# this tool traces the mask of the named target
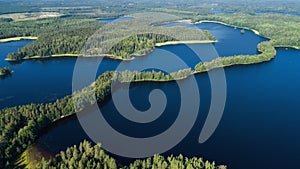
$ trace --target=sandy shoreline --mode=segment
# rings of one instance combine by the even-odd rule
[[[260,35],[260,32],[254,29],[252,29],[245,27],[241,27],[233,25],[228,24],[223,22],[210,20],[203,20],[193,23],[192,20],[179,20],[176,22],[182,22],[192,24],[196,24],[208,22],[211,23],[216,23],[232,27],[235,27],[243,29],[252,31],[253,32],[258,35]]]
[[[161,43],[157,43],[156,42],[155,47],[159,47],[169,45],[185,44],[197,44],[210,43],[214,43],[218,41],[212,40],[191,40],[189,41],[170,41]]]
[[[37,40],[38,38],[39,37],[31,36],[24,36],[20,37],[16,37],[10,38],[0,39],[0,43],[10,42],[14,41],[27,40]]]
[[[239,28],[252,31],[254,33],[257,35],[260,35],[260,32],[254,29],[251,29],[247,27],[241,27],[233,25],[228,24],[223,22],[217,21],[205,20],[201,20],[203,21],[196,22],[195,24],[199,23],[208,22],[221,24],[227,26]]]

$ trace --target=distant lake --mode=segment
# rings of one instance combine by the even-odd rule
[[[277,55],[275,59],[269,62],[253,65],[234,66],[225,69],[228,95],[224,114],[221,123],[212,137],[204,144],[198,144],[198,138],[206,117],[210,105],[211,91],[209,78],[207,73],[196,75],[196,79],[199,86],[201,101],[199,115],[195,125],[186,138],[179,145],[162,155],[181,154],[190,157],[197,156],[221,164],[225,164],[231,169],[251,169],[270,168],[274,169],[295,168],[300,156],[300,106],[299,102],[300,92],[299,88],[300,84],[300,54],[300,50],[277,48]],[[21,104],[31,102],[51,101],[51,99],[40,99],[55,93],[60,94],[52,98],[59,98],[71,93],[72,74],[76,58],[64,58],[41,61],[26,61],[19,65],[12,65],[2,60],[1,65],[10,65],[15,71],[11,77],[0,81],[0,97],[14,96],[14,98],[0,102],[1,106]],[[133,103],[140,111],[149,108],[148,100],[149,92],[154,89],[160,89],[164,91],[168,99],[167,109],[159,119],[147,125],[141,125],[125,120],[117,111],[111,99],[101,107],[106,119],[119,132],[138,137],[149,137],[162,132],[168,128],[176,118],[180,102],[180,95],[178,91],[178,87],[175,82],[168,83],[142,83],[134,86],[129,92]],[[267,40],[248,30],[243,35],[240,30],[214,23],[201,23],[196,27],[209,30],[220,42],[213,44],[220,56],[226,56],[242,54],[257,54],[256,47],[258,43]],[[38,151],[48,155],[52,155],[84,140],[89,139],[81,128],[76,115],[58,122],[43,131],[43,133],[34,146]],[[194,53],[186,45],[174,45],[157,48],[150,56],[138,58],[130,62],[122,63],[124,68],[133,70],[140,64],[152,64],[165,63],[170,70],[182,69],[185,65],[172,65],[172,61],[162,58],[161,54],[167,51],[175,54],[186,62],[189,67],[193,67],[199,61]],[[98,75],[107,70],[114,70],[121,62],[105,59],[100,67]],[[11,51],[20,47],[20,42],[1,43],[0,49],[6,49]],[[197,48],[200,55],[205,55],[204,50],[210,46],[206,44],[194,44],[193,48]],[[111,155],[124,164],[134,160]],[[93,64],[93,59],[86,59],[86,64]],[[5,57],[1,50],[1,58]],[[182,81],[187,83],[190,79]]]
[[[115,17],[113,18],[109,18],[101,19],[97,20],[102,23],[104,23],[117,22],[129,20],[132,18],[128,17],[121,17],[119,18]]]

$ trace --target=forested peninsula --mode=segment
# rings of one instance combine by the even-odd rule
[[[203,20],[216,21],[222,22],[228,24],[232,26],[245,27],[253,30],[257,30],[260,35],[270,39],[273,46],[278,47],[291,47],[296,49],[300,49],[300,17],[296,16],[285,15],[275,14],[264,14],[256,15],[246,14],[236,13],[238,14],[225,15],[227,14],[209,15],[200,15],[193,18],[193,22],[198,22]]]
[[[18,37],[35,36],[39,38],[36,41],[22,48],[17,52],[9,54],[6,59],[8,61],[20,61],[26,59],[32,59],[53,57],[66,56],[91,56],[95,57],[100,56],[109,57],[114,59],[129,60],[136,56],[143,56],[153,50],[157,43],[162,43],[172,41],[182,41],[215,42],[216,40],[210,33],[209,31],[198,30],[180,26],[178,27],[169,27],[171,28],[156,26],[157,23],[169,22],[178,18],[174,16],[166,14],[164,15],[152,13],[141,14],[133,15],[134,19],[120,24],[112,23],[105,27],[106,31],[104,31],[100,28],[104,26],[104,23],[97,22],[95,18],[82,19],[77,16],[51,18],[27,21],[9,22],[4,22],[0,27],[0,38],[11,38],[9,39],[2,39],[2,41],[8,41],[14,37]],[[148,30],[157,33],[138,33],[142,30]],[[121,32],[121,30],[115,29],[121,26],[126,28],[126,32]],[[87,53],[81,49],[89,48],[89,51],[93,51],[92,53]],[[105,53],[94,53],[94,51],[105,51]],[[15,27],[15,29],[6,29],[10,27]],[[127,38],[122,38],[128,35],[132,35]],[[102,49],[111,46],[109,49]]]
[[[31,20],[21,21],[5,22],[0,20],[0,41],[5,42],[14,40],[29,39],[37,39],[36,41],[18,50],[18,52],[9,54],[5,60],[12,61],[19,61],[25,58],[29,58],[31,57],[35,58],[48,57],[53,55],[55,57],[60,56],[64,56],[68,55],[77,56],[82,48],[87,39],[97,30],[105,24],[98,22],[93,18],[78,16],[62,16],[62,17]]]

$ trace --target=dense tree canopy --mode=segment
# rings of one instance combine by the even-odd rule
[[[43,160],[37,165],[36,169],[53,169],[57,168],[80,169],[118,169],[116,168],[125,169],[172,169],[226,169],[226,166],[218,166],[213,162],[204,161],[202,158],[187,158],[180,155],[176,157],[172,156],[165,158],[159,155],[155,155],[154,157],[141,160],[137,160],[128,166],[123,166],[117,163],[116,160],[107,155],[100,145],[91,146],[90,142],[84,141],[77,147],[76,145],[67,149],[66,151],[63,151],[54,158],[48,161]]]
[[[67,17],[53,18],[33,20],[13,22],[5,22],[0,20],[0,39],[15,37],[26,36],[36,36],[40,38],[37,41],[22,48],[18,52],[9,54],[7,59],[14,60],[20,60],[27,57],[38,56],[50,56],[56,54],[78,54],[82,48],[86,40],[97,30],[104,24],[100,23],[91,18],[87,18],[83,19],[79,16],[69,16]]]
[[[0,129],[1,133],[0,138],[0,150],[5,153],[0,153],[0,168],[13,168],[15,159],[30,145],[34,142],[37,137],[38,131],[47,124],[65,115],[71,114],[75,113],[75,109],[73,103],[72,96],[67,96],[67,97],[60,99],[53,103],[43,104],[33,104],[9,108],[0,110]],[[95,88],[98,101],[101,102],[107,95],[110,88],[110,81],[107,79],[111,79],[112,75],[112,72],[107,72],[98,78],[96,82],[97,86]],[[89,91],[92,88],[86,88],[82,93],[78,93],[78,95],[82,94],[82,97],[78,96],[87,102],[91,102],[89,98],[84,98],[84,93]]]
[[[171,37],[165,35],[161,35],[150,33],[148,34],[140,34],[133,36],[130,37],[121,41],[114,46],[109,50],[109,54],[111,54],[115,56],[118,56],[124,59],[130,59],[130,57],[134,55],[137,56],[142,56],[146,54],[151,50],[154,48],[156,43],[171,41],[174,41],[175,39]]]
[[[15,22],[10,18],[0,18],[0,39],[22,36],[35,36],[40,37],[37,41],[8,56],[9,59],[18,60],[35,56],[47,56],[70,53],[75,55],[79,53],[88,37],[89,37],[104,24],[96,22],[94,16],[76,16],[72,14],[85,13],[94,13],[98,11],[105,10],[113,16],[116,11],[120,13],[137,12],[146,10],[179,14],[183,16],[192,17],[198,14],[205,14],[194,18],[194,22],[206,19],[220,21],[230,24],[258,30],[264,36],[271,38],[271,42],[260,43],[257,50],[262,53],[254,56],[235,56],[217,59],[210,62],[200,63],[194,69],[186,69],[168,74],[161,72],[132,72],[128,71],[120,72],[107,72],[100,76],[94,84],[75,94],[74,98],[68,96],[49,104],[33,104],[8,108],[0,110],[0,168],[13,168],[15,159],[30,145],[37,139],[39,130],[54,120],[66,115],[72,114],[90,104],[100,103],[111,94],[110,86],[112,81],[116,80],[120,82],[163,81],[179,80],[194,74],[209,71],[216,68],[242,64],[253,64],[271,60],[277,54],[273,46],[289,46],[300,47],[300,22],[299,17],[284,15],[265,14],[261,15],[254,15],[256,11],[269,12],[284,12],[289,11],[294,13],[299,11],[299,3],[295,2],[283,6],[279,1],[272,4],[266,2],[257,6],[257,2],[244,4],[237,1],[227,2],[218,2],[217,6],[213,3],[196,3],[197,1],[186,2],[177,4],[155,0],[147,3],[141,2],[139,8],[134,2],[130,8],[126,2],[114,3],[109,2],[101,7],[95,7],[81,8],[82,2],[70,0],[68,4],[77,5],[79,8],[54,8],[56,1],[50,2],[45,10],[60,12],[69,14],[62,17]],[[99,145],[92,146],[86,141],[77,146],[71,147],[57,155],[54,159],[43,161],[36,167],[41,168],[134,168],[202,168],[211,169],[215,168],[224,169],[225,165],[217,167],[214,163],[205,162],[200,158],[169,157],[165,158],[159,155],[143,160],[138,160],[128,166],[122,166],[104,152]],[[152,49],[156,43],[175,40],[167,36],[151,34],[141,34],[121,41],[110,50],[111,54],[127,59],[134,55],[142,55]],[[15,1],[2,1],[11,5],[0,5],[0,13],[23,12],[39,12],[42,4],[36,5],[16,6]],[[231,15],[210,15],[212,7],[225,13],[244,12]],[[6,76],[12,73],[10,67],[0,68],[0,76]],[[77,99],[80,104],[75,110],[73,99]],[[94,90],[97,100],[91,99],[90,95]],[[208,32],[203,32],[209,39],[213,39]],[[189,7],[186,3],[193,3]]]
[[[225,15],[222,14],[218,15],[214,15],[198,16],[194,18],[194,21],[207,20],[220,21],[232,25],[254,29],[259,31],[261,35],[271,39],[272,44],[275,46],[286,46],[284,47],[291,46],[300,49],[300,17],[296,16],[283,15],[277,14],[267,14],[255,15],[245,14],[237,13],[239,14]]]
[[[0,27],[0,39],[22,36],[35,36],[39,37],[37,41],[22,48],[17,52],[9,54],[7,59],[11,61],[16,61],[31,58],[48,57],[67,54],[79,55],[84,46],[85,51],[83,55],[93,56],[112,55],[112,57],[120,59],[130,59],[132,55],[140,56],[146,54],[154,48],[156,43],[178,40],[216,40],[209,32],[185,27],[162,27],[156,24],[172,21],[180,18],[175,16],[166,14],[147,13],[133,15],[134,19],[124,22],[120,25],[115,23],[110,24],[105,27],[106,32],[99,28],[104,24],[96,21],[96,19],[88,16],[86,18],[82,18],[82,16],[65,16],[54,18],[41,19],[24,21],[10,22],[2,21]],[[106,53],[99,53],[96,51],[102,51],[104,47]],[[129,38],[123,39],[124,36],[131,35]],[[145,33],[139,33],[142,29]],[[87,53],[90,49],[93,53]],[[122,28],[126,30],[122,32]],[[147,33],[149,32],[157,32],[155,33]],[[114,45],[110,46],[112,42]],[[88,38],[91,38],[88,42]]]
[[[0,68],[0,78],[5,78],[11,75],[12,73],[12,69],[11,71],[10,67],[3,67],[5,68]]]
[[[201,72],[205,72],[216,68],[232,66],[232,65],[249,64],[261,63],[262,62],[268,61],[274,58],[276,54],[276,50],[272,45],[270,42],[263,42],[258,45],[258,51],[261,52],[260,54],[256,55],[249,55],[243,56],[245,55],[238,56],[224,57],[218,58],[210,62],[206,62],[197,64],[195,67],[195,71],[201,73]]]

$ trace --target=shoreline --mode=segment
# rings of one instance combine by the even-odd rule
[[[221,24],[226,26],[230,26],[230,27],[243,29],[251,31],[255,34],[268,39],[271,39],[263,36],[262,36],[258,30],[252,29],[247,27],[243,27],[229,24],[224,22],[218,21],[203,20],[198,22],[197,22],[194,24],[206,22],[212,23],[216,23]]]
[[[158,47],[171,45],[188,44],[202,44],[211,43],[215,43],[219,41],[215,40],[189,40],[187,41],[170,41],[166,42],[158,43],[155,44],[155,47]]]
[[[246,27],[242,27],[234,25],[229,24],[224,22],[212,20],[201,20],[196,22],[192,22],[192,20],[178,20],[177,22],[193,24],[209,23],[216,23],[221,24],[226,26],[230,26],[230,27],[243,29],[251,31],[257,35],[261,36],[265,38],[269,39],[271,39],[263,36],[262,36],[258,30],[253,29]]]
[[[3,60],[10,62],[19,62],[31,60],[39,60],[46,59],[63,58],[69,58],[67,57],[74,58],[79,58],[77,57],[86,58],[99,58],[97,57],[107,58],[115,60],[129,61],[135,59],[135,57],[133,57],[130,59],[125,59],[118,57],[116,57],[112,55],[93,56],[82,56],[79,54],[53,54],[55,55],[45,56],[39,56],[25,57],[19,60],[12,59],[8,58],[6,58]]]
[[[277,48],[287,48],[291,49],[300,50],[300,47],[295,46],[283,45],[276,45],[274,46],[277,50]]]
[[[87,58],[100,57],[107,58],[115,60],[126,61],[131,61],[135,59],[137,57],[141,57],[146,56],[153,51],[153,49],[149,49],[149,52],[145,52],[148,54],[144,54],[136,55],[135,54],[131,55],[129,59],[127,59],[117,56],[115,56],[111,54],[105,54],[97,56],[82,56],[79,54],[56,54],[48,56],[39,56],[25,57],[19,60],[11,59],[6,57],[4,60],[6,61],[15,62],[20,62],[28,60],[45,59],[57,58],[62,57],[83,57]],[[191,40],[187,41],[171,41],[160,43],[156,43],[154,47],[159,47],[171,45],[188,44],[199,44],[214,43],[219,42],[216,40]],[[22,37],[18,37],[16,38],[11,38],[8,40],[13,41],[24,40],[24,38]],[[37,39],[37,37],[26,37],[29,39],[33,40]],[[13,39],[15,40],[10,40]]]
[[[225,23],[220,21],[208,20],[202,20],[197,22],[193,23],[195,24],[205,23],[216,23],[220,24],[234,28],[238,28],[247,30],[251,31],[255,34],[264,38],[268,39],[269,41],[273,40],[271,38],[261,35],[261,33],[257,30],[246,27],[242,27],[238,26]],[[274,48],[288,48],[293,49],[300,50],[300,47],[299,46],[283,45],[274,45]],[[190,23],[192,23],[193,24],[191,20]]]
[[[44,59],[58,58],[63,57],[77,57],[80,55],[76,54],[55,54],[57,55],[45,56],[44,57],[40,56],[26,57],[25,57],[19,60],[11,59],[6,57],[4,60],[10,62],[20,62],[28,60]]]
[[[13,42],[13,41],[28,40],[37,40],[38,38],[39,37],[31,36],[23,36],[19,37],[15,37],[11,38],[0,39],[0,43]]]
[[[218,69],[226,68],[241,65],[253,65],[262,63],[266,62],[270,62],[272,60],[276,57],[276,52],[275,54],[270,57],[269,57],[264,60],[259,61],[255,62],[245,63],[239,63],[223,64],[219,66],[211,67],[211,68],[199,71],[194,68],[191,72],[191,73],[178,78],[170,79],[166,80],[162,79],[162,80],[152,79],[148,79],[129,81],[131,82],[125,81],[121,81],[121,83],[141,83],[146,82],[162,83],[166,83],[176,81],[181,81],[185,80],[194,75],[196,75],[212,71]],[[79,110],[79,111],[74,112],[60,117],[60,118],[55,119],[46,126],[45,128],[52,124],[53,126],[53,124],[62,120],[64,120],[80,113],[83,110]],[[246,56],[241,55],[233,56],[229,56],[230,58],[241,57],[259,57],[263,55],[266,51],[261,50],[259,54]],[[221,58],[217,58],[213,60],[208,62],[204,62],[203,64],[208,63],[212,63],[219,59],[223,59]],[[96,87],[95,86],[96,81],[95,81],[88,86]],[[260,43],[264,43],[266,42],[262,42]],[[273,48],[275,49],[274,45]]]
[[[126,61],[131,61],[138,57],[146,56],[150,53],[148,53],[144,55],[132,55],[131,58],[127,59],[120,57],[108,54],[106,54],[98,56],[80,56],[80,54],[56,54],[49,56],[40,56],[26,57],[19,60],[5,58],[6,61],[16,62],[20,62],[28,60],[43,59],[47,59],[63,57],[87,57],[85,58],[100,57],[107,58],[115,60]],[[270,38],[261,35],[259,31],[246,27],[242,27],[234,25],[228,24],[224,22],[212,20],[201,20],[197,22],[192,22],[192,20],[190,19],[185,19],[181,20],[174,21],[176,22],[187,23],[191,24],[210,23],[215,23],[220,24],[234,28],[238,28],[247,30],[251,31],[255,34],[264,38],[271,40]],[[219,41],[217,40],[189,40],[185,41],[171,41],[159,43],[155,43],[154,48],[159,47],[171,45],[188,44],[199,44],[212,43],[216,43]],[[37,40],[38,38],[39,37],[29,36],[26,36],[22,37],[16,37],[12,38],[0,39],[0,43],[23,40]],[[275,48],[289,48],[293,49],[300,50],[300,47],[295,46],[283,45],[274,45]]]
[[[242,27],[234,25],[228,24],[224,22],[212,20],[201,20],[193,23],[192,20],[179,20],[176,22],[182,22],[192,24],[209,23],[215,23],[220,24],[234,28],[238,28],[247,30],[251,31],[255,34],[264,38],[268,39],[269,41],[273,40],[271,38],[261,35],[261,33],[257,30],[246,27]],[[300,50],[300,47],[296,46],[284,45],[274,45],[275,48],[288,48],[293,49]]]
[[[242,27],[234,25],[229,24],[224,22],[211,20],[203,20],[193,23],[196,24],[205,23],[216,23],[221,24],[226,26],[230,26],[230,27],[243,29],[251,31],[255,34],[261,36],[268,39],[271,39],[263,36],[262,36],[258,30],[253,29],[246,27]]]
[[[276,55],[276,52],[275,54],[263,60],[255,62],[249,63],[234,63],[226,65],[223,64],[218,66],[218,65],[202,70],[196,70],[196,66],[193,71],[190,72],[190,74],[185,75],[181,77],[175,79],[163,80],[158,80],[152,79],[154,80],[150,80],[144,79],[146,80],[141,80],[131,81],[134,83],[149,82],[153,82],[157,83],[162,82],[160,83],[165,83],[173,81],[179,81],[184,80],[190,77],[191,76],[207,72],[221,68],[229,67],[237,65],[249,65],[256,64],[264,62],[267,62],[273,59]],[[84,106],[82,110],[66,113],[66,115],[62,115],[59,117],[55,119],[54,119],[46,125],[42,127],[39,131],[38,137],[42,136],[40,134],[40,133],[50,127],[61,121],[66,120],[68,120],[76,115],[76,116],[84,109],[89,108]],[[248,56],[246,57],[253,57],[251,56],[257,57],[261,56],[270,50],[259,50],[259,46],[258,45],[258,49],[260,53],[260,54]],[[91,82],[90,86],[95,86],[96,81],[92,83]],[[217,60],[213,60],[209,62],[206,63],[213,63]],[[232,57],[234,60],[234,57],[241,57],[239,56],[234,56]],[[69,94],[69,96],[65,96],[64,98],[69,97],[71,96]],[[80,92],[85,92],[84,89]],[[271,45],[269,47],[275,48]],[[37,138],[36,138],[35,142],[39,139]],[[264,43],[268,43],[266,42],[261,42]],[[123,82],[121,83],[125,83],[127,82]],[[199,64],[202,63],[201,61]],[[106,97],[109,95],[105,96]],[[102,99],[101,102],[103,101]]]

